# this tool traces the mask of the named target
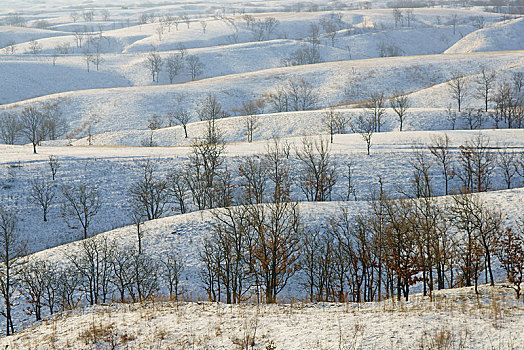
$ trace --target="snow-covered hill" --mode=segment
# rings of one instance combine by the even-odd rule
[[[519,18],[514,20],[498,23],[493,26],[476,31],[467,35],[444,52],[446,53],[465,53],[470,52],[493,51],[524,50],[524,18]]]

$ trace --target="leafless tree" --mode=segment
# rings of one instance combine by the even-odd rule
[[[165,208],[168,203],[169,197],[167,186],[167,181],[156,174],[157,168],[156,164],[149,159],[140,165],[141,173],[139,177],[133,184],[130,189],[131,201],[132,206],[140,215],[148,220],[152,220],[160,218],[164,212]]]
[[[242,195],[241,202],[247,204],[259,204],[264,202],[264,200],[268,183],[268,170],[267,165],[261,157],[257,156],[251,156],[241,161],[239,167],[240,183],[240,187],[242,190]]]
[[[36,321],[40,321],[42,316],[42,310],[45,305],[45,296],[48,283],[49,280],[47,274],[54,272],[49,269],[48,262],[34,259],[30,259],[25,262],[20,272],[21,276],[20,278],[21,286],[20,291],[25,298],[29,305],[26,310],[27,313],[34,315]]]
[[[202,29],[203,33],[206,33],[206,29],[208,24],[207,21],[203,20],[200,21],[200,22]]]
[[[163,24],[161,24],[155,29],[157,30],[155,30],[158,36],[158,40],[161,41],[162,41],[162,39],[164,32],[164,28]]]
[[[331,158],[329,145],[328,141],[323,139],[317,140],[313,140],[310,138],[304,138],[302,142],[302,147],[297,149],[296,153],[301,165],[299,180],[300,186],[308,201],[325,201],[330,199],[333,188],[336,184],[337,180],[336,168]]]
[[[75,30],[73,33],[74,37],[75,37],[76,43],[77,48],[82,48],[82,43],[84,39],[85,34],[84,32],[79,30]]]
[[[184,66],[183,56],[179,54],[171,54],[167,59],[166,63],[166,67],[169,77],[171,85],[178,74],[183,70]]]
[[[462,191],[467,193],[476,192],[483,192],[489,190],[491,187],[491,179],[495,165],[495,153],[493,153],[489,144],[489,138],[481,134],[480,134],[468,140],[464,145],[460,145],[460,153],[459,157],[460,167],[457,174],[462,183]]]
[[[268,193],[270,193],[270,200],[274,202],[289,201],[292,182],[291,175],[291,166],[289,160],[289,150],[287,144],[277,139],[274,139],[267,144],[265,153],[263,156],[263,161],[267,171],[267,176],[272,187],[268,187]]]
[[[183,259],[179,253],[174,251],[168,251],[165,255],[161,262],[162,268],[161,277],[164,281],[168,288],[169,292],[170,300],[178,301],[179,296],[181,295],[180,285],[183,269],[184,271],[184,263]]]
[[[29,52],[32,54],[37,54],[41,52],[42,50],[42,46],[38,41],[33,39],[29,43]]]
[[[82,15],[85,21],[88,22],[93,21],[94,17],[94,10],[93,10],[87,9],[89,10],[84,10],[82,13]]]
[[[408,115],[408,110],[410,107],[410,102],[408,96],[402,92],[395,92],[393,97],[390,98],[389,101],[391,107],[397,115],[400,123],[400,131],[404,130],[403,129],[403,125]]]
[[[108,21],[110,20],[110,11],[107,9],[102,9],[100,12],[100,14],[102,18],[102,20],[107,22]]]
[[[145,63],[146,66],[152,76],[152,78],[153,82],[157,81],[158,83],[158,78],[159,74],[162,69],[163,65],[163,61],[161,57],[158,52],[157,52],[155,47],[152,47],[151,51],[148,54]]]
[[[308,82],[301,78],[297,79],[293,78],[288,81],[287,89],[289,97],[290,104],[293,109],[297,111],[310,110],[315,108],[318,101],[318,97],[314,89],[312,84]]]
[[[370,150],[372,138],[373,134],[375,130],[375,120],[373,116],[368,114],[369,115],[360,115],[355,119],[351,123],[351,128],[354,133],[359,133],[363,139],[366,143],[367,147],[367,154],[370,155]]]
[[[56,194],[56,186],[52,183],[47,181],[43,178],[38,179],[34,178],[31,183],[30,201],[35,204],[39,205],[43,211],[43,221],[46,222],[47,220],[47,214],[49,207],[53,201]]]
[[[94,216],[98,213],[100,206],[99,194],[97,189],[85,184],[79,184],[77,185],[64,185],[61,189],[64,200],[62,207],[62,214],[70,228],[78,228],[75,223],[77,223],[81,225],[83,232],[83,237],[85,240],[88,236],[88,229],[92,222]]]
[[[188,66],[192,81],[196,80],[199,76],[203,74],[204,65],[200,60],[198,56],[194,55],[189,55],[186,57],[186,61]]]
[[[336,111],[335,107],[330,107],[327,111],[323,113],[323,117],[322,122],[325,129],[329,132],[330,138],[330,143],[333,143],[333,138],[334,134],[344,132],[346,121],[342,113]]]
[[[449,182],[455,175],[453,163],[453,158],[451,152],[450,139],[448,135],[444,134],[445,135],[436,136],[432,138],[431,144],[427,145],[432,155],[434,156],[437,163],[441,168],[441,172],[444,179],[445,185],[445,195],[449,195]]]
[[[457,71],[452,73],[451,79],[447,82],[448,88],[452,98],[457,102],[458,110],[461,113],[461,107],[468,92],[468,82],[467,77],[462,73]]]
[[[294,275],[299,263],[302,229],[300,223],[300,217],[296,203],[279,201],[281,202],[270,203],[249,207],[248,219],[250,228],[256,234],[252,248],[253,256],[252,269],[257,276],[257,280],[261,281],[264,288],[266,303],[276,303],[278,295],[287,284],[290,278]]]
[[[89,47],[85,47],[83,51],[83,57],[86,64],[87,70],[87,72],[90,72],[90,65],[93,61],[93,57],[94,57],[93,53],[90,51]]]
[[[481,99],[484,101],[485,112],[489,111],[488,110],[488,104],[491,99],[491,93],[495,87],[496,76],[496,72],[493,70],[489,70],[485,67],[482,67],[480,76],[476,80],[477,85],[478,83],[478,88],[476,96]]]
[[[40,144],[41,141],[45,140],[49,133],[49,129],[47,127],[47,116],[44,112],[40,110],[35,106],[29,106],[24,108],[21,114],[20,119],[20,131],[23,136],[33,145],[33,150],[35,154],[37,153],[36,146]]]
[[[384,123],[384,117],[386,112],[385,107],[386,100],[384,96],[383,92],[377,93],[379,92],[372,92],[369,97],[368,101],[364,104],[367,111],[372,117],[374,121],[373,125],[375,129],[374,132],[381,132],[381,127]]]
[[[402,25],[403,19],[403,15],[402,10],[398,8],[394,8],[393,11],[393,15],[395,23],[395,27],[398,27],[399,24]]]
[[[191,119],[191,115],[188,111],[184,109],[178,108],[172,113],[172,117],[182,126],[184,130],[185,138],[188,138],[187,128],[187,124],[189,123]]]
[[[157,130],[163,127],[163,121],[162,119],[159,115],[155,113],[152,116],[148,121],[148,128],[151,130]]]
[[[524,281],[524,222],[521,221],[519,230],[506,229],[499,238],[496,243],[496,248],[495,252],[502,266],[505,271],[509,282],[511,283],[516,294],[516,298],[520,300],[521,292],[521,285]]]
[[[75,271],[80,276],[80,290],[85,293],[87,301],[92,305],[102,303],[106,303],[111,293],[111,273],[114,253],[116,249],[115,244],[106,237],[97,236],[81,241],[78,252],[70,253],[67,257],[69,261],[73,266]]]
[[[499,147],[497,161],[498,165],[502,170],[507,187],[507,189],[511,189],[511,182],[513,178],[517,173],[518,169],[517,157],[515,153],[511,151],[507,145],[503,145]]]
[[[411,22],[414,21],[415,18],[413,9],[406,9],[405,12],[405,17],[407,22],[407,26],[410,27],[411,27]]]
[[[14,55],[16,51],[16,42],[13,40],[9,40],[4,47],[4,51],[7,55],[8,54]]]
[[[121,246],[117,246],[112,255],[112,259],[110,279],[111,284],[117,289],[120,298],[120,302],[125,302],[126,298],[126,294],[134,283],[133,270],[133,254],[135,251],[135,247]]]
[[[194,202],[200,210],[208,208],[213,208],[215,205],[215,188],[216,182],[220,174],[221,167],[224,161],[222,155],[225,149],[225,144],[223,140],[223,134],[216,125],[214,119],[207,120],[207,128],[203,138],[195,140],[192,145],[192,150],[189,159],[188,171],[186,173],[186,181],[193,197]]]
[[[76,23],[79,17],[79,14],[75,11],[74,11],[70,13],[70,16],[74,23]]]
[[[14,113],[10,112],[6,112],[1,115],[0,120],[0,136],[2,141],[7,144],[14,144],[21,129],[20,121],[18,116]]]
[[[199,107],[197,111],[198,116],[201,121],[214,121],[223,117],[227,114],[223,109],[221,104],[213,93],[209,93],[208,95],[199,102]]]
[[[24,256],[25,252],[25,246],[22,242],[18,231],[16,227],[17,223],[17,218],[15,212],[0,205],[0,291],[4,304],[4,309],[0,313],[6,320],[6,335],[10,335],[14,333],[14,328],[12,311],[14,304],[14,299],[13,297],[20,272],[19,268],[20,258]]]
[[[52,178],[53,182],[55,179],[57,171],[60,167],[61,166],[59,161],[57,157],[53,155],[50,155],[48,158],[48,163],[50,167]]]
[[[169,175],[167,179],[168,185],[168,189],[170,193],[172,199],[178,208],[178,210],[182,215],[188,211],[187,205],[189,188],[187,184],[185,175],[182,170],[183,169],[179,168],[172,171]]]

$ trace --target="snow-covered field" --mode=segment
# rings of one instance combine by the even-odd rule
[[[354,215],[369,207],[369,200],[380,180],[386,192],[394,197],[411,191],[413,148],[425,146],[446,133],[450,138],[450,153],[457,165],[462,145],[482,133],[494,153],[507,147],[522,163],[508,190],[500,164],[496,162],[489,192],[480,194],[483,200],[503,211],[505,227],[514,227],[524,211],[524,129],[499,129],[492,117],[486,117],[477,130],[470,130],[467,120],[459,113],[448,82],[459,72],[468,80],[461,108],[475,111],[484,107],[478,82],[484,70],[496,74],[490,97],[504,83],[513,83],[517,73],[524,73],[524,17],[504,14],[488,6],[463,7],[462,1],[450,6],[402,8],[401,20],[394,18],[391,1],[311,1],[307,2],[218,0],[163,3],[125,0],[112,5],[105,1],[0,0],[0,123],[11,114],[19,115],[25,107],[56,103],[69,129],[55,140],[42,141],[35,155],[23,134],[18,134],[13,145],[0,144],[0,206],[16,207],[19,233],[36,260],[68,264],[68,256],[80,249],[81,229],[63,221],[62,195],[58,193],[48,212],[48,221],[43,222],[40,208],[29,200],[32,180],[50,177],[49,156],[55,156],[60,163],[55,182],[57,186],[83,183],[98,188],[101,206],[88,232],[111,240],[121,247],[135,246],[136,232],[130,213],[130,188],[138,177],[141,164],[148,159],[156,163],[159,177],[178,171],[189,161],[193,143],[201,139],[209,125],[197,115],[207,97],[214,95],[227,115],[215,121],[225,140],[224,163],[232,172],[232,182],[239,185],[238,165],[249,157],[260,157],[275,138],[290,148],[291,179],[298,180],[302,168],[295,155],[305,137],[328,138],[327,111],[331,106],[348,121],[343,131],[334,135],[330,150],[339,178],[329,202],[310,203],[294,182],[290,199],[298,203],[306,227],[323,227],[344,207]],[[286,305],[256,306],[250,304],[231,306],[199,302],[205,298],[200,275],[202,245],[215,223],[209,210],[199,211],[192,202],[189,206],[192,212],[178,216],[175,204],[169,203],[162,218],[143,223],[143,245],[145,256],[158,259],[175,250],[183,257],[185,267],[181,283],[184,297],[192,302],[111,305],[81,308],[50,318],[44,311],[45,320],[38,324],[22,310],[28,304],[16,292],[15,327],[21,333],[0,340],[8,349],[61,348],[176,348],[232,349],[253,337],[250,349],[410,349],[524,349],[524,309],[502,285],[506,278],[500,266],[495,266],[496,287],[482,287],[478,298],[468,289],[438,291],[432,301],[416,295],[409,303],[382,302],[359,304],[301,304],[293,301],[304,297],[298,272],[278,298]],[[370,156],[361,135],[352,132],[351,122],[372,111],[364,105],[376,91],[386,98],[405,93],[411,103],[401,132],[396,112],[385,102],[382,131],[373,133]],[[311,89],[315,101],[305,110],[280,112],[270,100],[284,86],[303,80]],[[242,105],[259,102],[253,142],[247,142],[246,116]],[[430,169],[435,193],[445,203],[443,175],[434,162]],[[145,63],[154,51],[165,63],[155,82]],[[184,67],[174,76],[168,77],[167,58],[182,56]],[[186,139],[183,126],[173,122],[172,113],[183,110],[190,114]],[[350,162],[355,190],[349,201],[343,173]],[[186,57],[199,57],[201,71],[192,78]],[[310,63],[303,57],[314,48],[320,57]],[[162,122],[159,128],[147,128],[155,114]],[[458,189],[461,181],[454,176],[449,187]],[[278,23],[268,32],[266,28],[270,18]],[[494,114],[494,101],[489,101],[489,116]],[[99,67],[95,67],[94,54],[99,55]],[[289,64],[301,54],[302,61]]]
[[[515,301],[505,288],[482,286],[478,297],[469,288],[436,292],[432,301],[417,295],[409,303],[388,301],[362,304],[312,304],[294,303],[286,305],[232,305],[186,302],[176,303],[159,301],[145,304],[132,304],[100,306],[70,312],[53,318],[13,336],[0,340],[0,344],[10,348],[42,349],[47,348],[83,348],[96,344],[97,348],[206,349],[240,349],[244,348],[267,349],[416,349],[522,349],[524,340],[522,329],[524,321],[524,305]]]

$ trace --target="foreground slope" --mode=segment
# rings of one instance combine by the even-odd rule
[[[415,295],[409,303],[388,301],[362,304],[347,304],[231,305],[204,303],[181,303],[161,302],[146,304],[111,305],[73,311],[53,318],[13,336],[1,339],[0,344],[8,348],[44,349],[59,348],[100,348],[123,349],[133,348],[220,349],[246,348],[267,349],[383,349],[387,348],[406,349],[521,349],[524,342],[524,305],[515,301],[509,290],[500,286],[492,287],[480,287],[480,296],[476,296],[471,288],[435,292],[433,300]]]

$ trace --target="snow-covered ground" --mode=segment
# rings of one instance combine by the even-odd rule
[[[137,348],[171,349],[239,349],[243,348],[266,349],[402,349],[523,349],[524,337],[524,305],[514,300],[513,296],[507,288],[481,286],[479,297],[469,288],[436,292],[432,301],[419,295],[413,297],[409,303],[388,301],[362,304],[309,304],[297,303],[282,305],[232,305],[186,302],[179,303],[163,302],[101,306],[72,311],[45,321],[18,334],[0,340],[0,344],[9,348],[43,349],[50,348],[86,348],[90,347],[120,349]]]
[[[197,110],[208,94],[213,94],[231,116],[216,121],[228,145],[223,155],[228,169],[237,169],[241,159],[264,153],[269,142],[275,138],[290,144],[292,155],[305,136],[326,137],[326,108],[333,106],[350,121],[371,111],[361,106],[373,92],[383,92],[386,98],[404,92],[411,102],[402,133],[394,112],[386,103],[383,131],[373,135],[370,157],[360,134],[336,134],[330,150],[341,179],[333,191],[332,202],[308,203],[295,184],[291,196],[298,204],[306,226],[323,227],[343,206],[355,214],[368,207],[370,194],[381,178],[386,192],[395,195],[410,190],[412,148],[430,143],[434,137],[446,133],[451,139],[451,154],[456,158],[462,145],[481,131],[467,129],[466,121],[459,118],[453,127],[448,119],[448,108],[456,109],[447,81],[458,71],[469,79],[463,108],[483,108],[476,81],[483,69],[496,71],[497,85],[511,81],[513,73],[524,72],[524,18],[491,12],[489,7],[442,7],[402,9],[403,19],[396,24],[390,1],[311,2],[218,0],[164,3],[125,0],[112,7],[100,0],[84,3],[61,0],[1,0],[0,5],[0,107],[0,119],[8,112],[19,113],[24,107],[55,101],[69,124],[68,138],[43,142],[36,155],[20,134],[15,145],[0,145],[0,204],[17,208],[21,234],[34,258],[67,264],[66,255],[79,250],[81,231],[68,226],[62,218],[61,195],[57,195],[44,224],[40,209],[29,201],[30,183],[33,178],[50,178],[49,156],[56,156],[60,163],[55,184],[85,183],[98,188],[102,205],[89,230],[125,247],[136,244],[136,229],[131,225],[129,189],[136,179],[141,160],[151,159],[158,165],[158,174],[164,176],[187,163],[191,143],[201,137],[207,124],[198,121]],[[437,292],[433,302],[417,296],[408,303],[394,303],[255,306],[198,303],[102,306],[77,310],[49,319],[10,338],[0,339],[0,344],[15,348],[81,348],[118,343],[121,348],[189,348],[230,349],[256,329],[255,348],[280,349],[424,348],[523,349],[524,310],[500,284],[506,277],[497,265],[495,271],[498,288],[483,287],[478,299],[467,289]],[[182,282],[185,298],[204,299],[199,274],[201,263],[199,252],[214,223],[210,211],[196,211],[179,216],[170,206],[163,218],[144,223],[144,253],[155,259],[174,249],[180,252],[186,264]],[[252,143],[247,143],[246,118],[240,111],[243,103],[265,99],[279,87],[299,78],[310,84],[317,101],[311,111],[277,112],[268,102],[260,112]],[[524,178],[516,173],[510,190],[506,190],[501,167],[495,167],[491,190],[480,197],[504,211],[504,225],[513,226],[524,210]],[[155,83],[144,63],[153,46],[165,63],[169,56],[180,54],[197,56],[203,64],[202,72],[194,82],[186,68],[170,82],[165,66]],[[524,160],[524,129],[496,129],[490,119],[481,126],[494,151],[506,146]],[[313,41],[318,47],[321,63],[286,66],[297,50],[311,49]],[[97,70],[93,63],[87,72],[86,57],[87,37],[99,38],[102,62]],[[168,127],[167,114],[181,108],[192,114],[186,139],[181,125]],[[285,302],[303,296],[298,273],[279,297]],[[347,202],[343,174],[349,161],[352,165],[356,199]],[[246,19],[256,22],[274,18],[279,22],[272,32],[258,36]],[[21,310],[25,302],[17,295],[16,329],[31,325],[33,319]],[[436,195],[443,195],[443,179],[436,164],[430,168]],[[159,31],[161,16],[187,16],[187,20]],[[163,127],[153,131],[146,128],[153,114],[163,119]],[[323,25],[338,18],[336,31],[330,37]],[[290,159],[293,178],[301,172],[298,160]],[[68,53],[53,57],[56,46],[67,47]],[[9,26],[20,17],[25,18],[27,27]],[[91,9],[95,10],[93,20],[86,17]],[[449,186],[460,186],[456,177]],[[318,38],[311,38],[318,24]],[[76,39],[84,32],[82,46]],[[157,147],[142,147],[151,141]],[[145,24],[143,14],[150,16]]]

